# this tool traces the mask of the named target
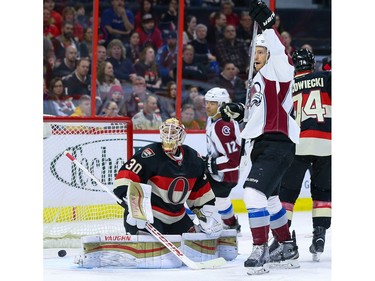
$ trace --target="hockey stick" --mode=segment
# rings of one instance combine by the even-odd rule
[[[253,82],[254,63],[255,55],[256,38],[258,30],[258,23],[255,21],[253,21],[253,32],[251,44],[249,50],[250,61],[249,65],[248,82],[246,96],[245,109],[243,122],[246,124],[248,120],[249,115],[250,101],[250,92]],[[241,143],[241,154],[239,155],[243,156],[244,155],[245,147],[244,149],[246,140],[242,138]]]
[[[151,224],[148,222],[146,222],[146,229],[160,242],[169,250],[180,260],[187,266],[192,269],[210,269],[218,267],[224,265],[227,261],[222,257],[203,262],[195,262],[191,260],[172,243]],[[76,159],[66,150],[64,153],[67,158],[68,158],[83,171],[93,180],[115,200],[120,204],[124,201],[119,198],[103,184],[91,173]]]

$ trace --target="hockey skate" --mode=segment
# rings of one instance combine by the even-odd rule
[[[252,253],[250,255],[248,259],[244,262],[244,266],[250,269],[248,271],[247,274],[250,275],[257,275],[267,273],[269,272],[269,268],[268,264],[269,260],[269,250],[268,245],[269,244],[265,243],[261,245],[253,245]]]
[[[299,256],[298,247],[296,243],[295,231],[293,229],[292,235],[292,239],[283,242],[279,242],[275,239],[270,248],[270,268],[285,268],[287,269],[298,268],[300,267],[298,260],[297,260]]]
[[[238,217],[236,216],[235,215],[235,220],[231,224],[227,224],[227,220],[223,220],[223,228],[226,229],[235,229],[239,235],[240,231],[241,233],[241,226],[238,221]]]
[[[318,226],[314,228],[313,235],[312,244],[309,249],[313,256],[313,261],[319,262],[320,260],[320,256],[323,252],[324,251],[325,239],[326,230],[325,228],[321,226]]]

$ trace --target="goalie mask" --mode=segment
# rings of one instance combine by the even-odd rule
[[[314,70],[315,64],[315,57],[313,53],[310,50],[306,49],[301,49],[294,51],[292,55],[292,59],[295,69],[296,72],[300,71],[309,70]]]
[[[170,153],[174,154],[179,146],[181,146],[186,136],[185,128],[184,126],[178,119],[174,118],[170,118],[170,119],[165,120],[160,127],[160,134],[162,145],[162,147],[165,153]]]
[[[228,103],[230,102],[230,98],[228,93],[226,89],[224,88],[215,87],[215,88],[210,89],[205,95],[205,101],[211,101],[218,102],[218,107],[217,112],[214,116],[210,116],[214,118],[219,112],[220,114],[220,108],[224,103]]]

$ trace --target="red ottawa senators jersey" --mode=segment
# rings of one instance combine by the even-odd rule
[[[296,155],[306,155],[327,156],[331,155],[331,71],[317,71],[319,72],[303,73],[298,73],[295,77],[293,88],[293,98],[296,121],[301,129],[300,138],[300,142],[296,147]]]
[[[215,197],[206,176],[204,162],[197,151],[186,145],[182,145],[179,149],[183,156],[181,160],[170,158],[163,150],[160,142],[156,142],[146,146],[134,154],[120,169],[116,177],[114,193],[120,198],[124,198],[127,192],[126,179],[141,183],[152,185],[152,190],[151,203],[154,217],[159,219],[166,224],[170,224],[180,220],[185,215],[185,201],[190,209],[199,208],[206,204],[214,205]]]

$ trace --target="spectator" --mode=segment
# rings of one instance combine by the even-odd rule
[[[307,49],[312,53],[313,53],[313,49],[311,45],[307,44],[303,44],[301,47],[301,49]]]
[[[195,53],[194,47],[191,45],[187,45],[184,47],[183,54],[182,76],[183,79],[187,79],[203,81],[208,81],[207,71],[205,67],[202,63],[194,61],[194,57]],[[177,69],[175,66],[174,73],[174,77],[176,77],[176,73]]]
[[[48,9],[50,12],[51,18],[52,16],[50,23],[55,25],[58,29],[59,30],[61,30],[62,24],[62,17],[60,13],[55,10],[55,1],[53,0],[44,0],[43,3],[43,7]]]
[[[230,0],[222,0],[221,2],[221,6],[220,10],[226,17],[226,24],[229,25],[229,24],[235,26],[233,27],[237,27],[239,24],[239,17],[237,13],[233,11],[234,6],[233,2]]]
[[[162,80],[162,84],[165,85],[170,81],[173,81],[173,69],[176,67],[177,63],[178,48],[177,47],[177,33],[174,31],[170,31],[166,36],[166,43],[158,49],[156,56],[156,62]]]
[[[98,37],[98,44],[103,44],[101,45],[107,46],[110,40],[109,39],[109,34],[107,29],[102,22],[100,15],[98,18],[98,33],[97,31]],[[89,22],[90,22],[89,26],[93,26],[93,17],[92,12],[90,18]]]
[[[156,52],[157,49],[160,48],[163,43],[162,34],[159,28],[155,25],[155,21],[152,15],[150,14],[145,14],[142,18],[142,25],[136,29],[136,33],[137,31],[140,37],[139,44],[142,50],[145,46],[152,46]]]
[[[136,29],[142,26],[142,17],[146,14],[151,14],[153,17],[155,21],[155,26],[157,26],[156,13],[154,13],[153,8],[153,0],[141,0],[140,2],[139,9],[135,15],[134,20],[134,25],[135,29]]]
[[[185,23],[183,35],[183,45],[186,45],[196,38],[195,27],[196,29],[197,23],[197,18],[193,15],[187,15],[185,19]]]
[[[109,90],[110,92],[111,87],[116,85],[116,86],[122,90],[121,84],[119,80],[114,76],[114,72],[112,64],[108,61],[106,61],[101,63],[98,67],[97,76],[97,97],[101,97],[100,98],[103,103],[110,99]]]
[[[44,7],[43,14],[43,35],[48,38],[50,39],[52,38],[60,35],[60,30],[55,26],[57,25],[52,24],[53,19],[51,16],[49,9],[45,8]]]
[[[246,42],[247,47],[249,48],[252,39],[253,33],[253,21],[251,17],[250,16],[248,11],[242,11],[240,15],[240,22],[236,29],[236,34],[237,38],[242,39]]]
[[[224,37],[224,29],[226,25],[226,17],[223,13],[218,11],[218,12],[213,13],[211,17],[213,22],[212,24],[208,26],[207,35],[207,40],[210,47],[210,49],[215,56],[216,56],[216,45],[218,41]]]
[[[46,104],[49,110],[42,113],[44,114],[59,116],[69,116],[75,111],[75,107],[71,99],[72,98],[68,98],[64,90],[62,78],[55,78],[51,80],[49,90],[47,93],[47,97],[44,101],[44,111]]]
[[[195,119],[194,121],[195,113],[194,106],[191,104],[186,104],[182,106],[181,117],[181,121],[185,127],[186,129],[199,130],[201,129],[198,122]]]
[[[217,52],[216,56],[219,63],[220,67],[224,67],[225,62],[231,62],[236,65],[239,70],[239,76],[245,80],[246,74],[246,70],[248,66],[249,62],[248,49],[246,44],[244,40],[236,37],[236,28],[232,25],[227,25],[224,30],[224,38],[219,40],[217,44]]]
[[[93,35],[93,31],[91,27],[86,27],[83,32],[83,36],[80,45],[80,53],[81,57],[85,57],[90,59],[91,61],[92,57],[92,49]]]
[[[140,52],[141,52],[139,41],[140,43],[140,36],[138,32],[134,31],[130,36],[130,39],[128,44],[127,42],[124,46],[126,50],[126,56],[133,64],[136,63],[140,56]]]
[[[198,95],[193,99],[193,103],[195,111],[195,118],[194,118],[198,123],[200,127],[200,129],[205,129],[207,120],[207,117],[205,109],[205,105],[204,96],[202,95]]]
[[[289,32],[285,31],[284,31],[280,34],[283,40],[287,54],[291,57],[296,48],[293,44],[292,42],[292,38]]]
[[[157,108],[158,110],[157,103],[157,97],[153,95],[149,95],[146,99],[144,106],[144,109],[139,112],[133,116],[132,120],[133,124],[133,128],[136,130],[158,130],[162,123],[162,120],[159,114],[156,113]]]
[[[194,54],[195,60],[199,59],[199,60],[205,67],[207,71],[207,74],[211,77],[215,77],[218,73],[219,75],[219,69],[218,64],[216,60],[216,58],[212,53],[210,49],[210,47],[206,39],[207,35],[207,27],[203,24],[198,24],[196,27],[195,32],[196,34],[196,38],[192,41],[189,43],[194,47],[195,55]]]
[[[161,117],[163,121],[176,116],[176,105],[177,87],[176,83],[173,81],[169,81],[166,88],[166,96],[159,96],[158,101],[158,105],[160,112]]]
[[[125,8],[125,0],[111,0],[112,7],[107,9],[103,11],[102,17],[101,17],[103,25],[108,31],[108,36],[107,43],[113,41],[111,40],[117,39],[124,43],[129,41],[130,34],[134,29],[134,16],[133,12],[129,9]]]
[[[164,35],[164,32],[168,33],[169,31],[176,30],[178,23],[177,8],[178,10],[178,1],[176,0],[169,0],[168,6],[168,10],[164,13],[161,14],[158,26],[159,28],[162,32]]]
[[[76,20],[76,12],[73,6],[66,6],[62,11],[62,17],[63,21],[73,22],[73,35],[75,39],[77,42],[81,42],[84,33],[84,29],[80,23]]]
[[[186,104],[193,104],[193,102],[194,98],[200,94],[199,91],[199,90],[198,86],[192,85],[188,87],[188,95],[186,99],[184,100],[183,101],[183,105]]]
[[[117,103],[113,101],[109,100],[104,104],[102,112],[100,115],[102,116],[109,117],[116,117],[121,116],[118,113],[119,111]]]
[[[54,77],[58,77],[62,78],[70,74],[75,71],[76,67],[77,57],[77,49],[76,49],[73,45],[69,46],[65,49],[65,56],[64,58],[58,66],[57,64],[53,70],[52,76]]]
[[[74,46],[76,48],[77,52],[77,57],[80,57],[79,49],[79,45],[77,41],[74,39],[73,32],[73,24],[72,22],[64,21],[62,24],[61,31],[61,35],[60,35],[51,39],[54,47],[55,54],[57,62],[59,63],[64,59],[65,55],[65,51],[66,47],[70,46]]]
[[[45,80],[47,87],[48,87],[53,75],[53,69],[55,65],[56,59],[52,42],[51,41],[48,37],[44,36],[43,39],[43,76]]]
[[[99,64],[103,62],[106,61],[107,57],[107,50],[105,46],[100,44],[99,44],[97,48],[97,65],[101,65]]]
[[[132,92],[130,95],[126,95],[124,101],[124,102],[120,107],[120,114],[125,116],[132,117],[143,109],[146,98],[151,94],[147,91],[146,83],[144,77],[140,76],[136,76],[132,84]]]
[[[83,28],[87,28],[91,26],[91,24],[87,16],[86,17],[86,13],[85,6],[81,3],[77,3],[74,8],[76,13],[76,19]]]
[[[124,46],[122,42],[118,39],[114,39],[108,44],[107,51],[107,61],[111,62],[113,66],[114,71],[114,75],[122,84],[126,84],[130,83],[135,76],[135,70],[130,60],[126,58],[126,51]]]
[[[275,28],[278,32],[280,35],[285,29],[283,28],[283,24],[282,26],[280,15],[276,13],[275,16],[275,25],[274,23],[273,28]]]
[[[82,116],[80,117],[90,116],[91,114],[91,97],[87,95],[83,95],[79,98],[79,102],[78,105],[75,109],[73,114],[69,115],[72,116]]]
[[[155,59],[155,53],[154,49],[150,46],[146,46],[142,51],[140,55],[140,58],[134,65],[135,70],[137,75],[145,78],[147,89],[152,92],[161,88],[161,84],[162,82]]]
[[[81,58],[77,63],[76,70],[72,73],[68,75],[63,78],[64,86],[66,89],[68,96],[73,98],[73,103],[76,105],[80,99],[81,96],[84,95],[91,96],[91,79],[89,75],[88,76],[89,71],[90,63],[89,59],[85,58]]]
[[[223,70],[218,77],[214,80],[213,84],[217,85],[219,87],[224,88],[229,92],[230,98],[232,102],[239,102],[245,104],[246,102],[246,81],[235,75],[237,72],[237,68],[232,62],[228,62],[224,64]]]
[[[212,61],[216,61],[216,57],[211,53],[210,47],[207,40],[207,26],[203,24],[198,24],[195,29],[196,37],[196,38],[189,43],[194,47],[195,53],[197,55],[205,55],[210,62]]]
[[[116,103],[120,109],[120,107],[124,101],[124,92],[121,86],[116,85],[112,85],[109,91],[109,100],[112,101],[116,102]]]

